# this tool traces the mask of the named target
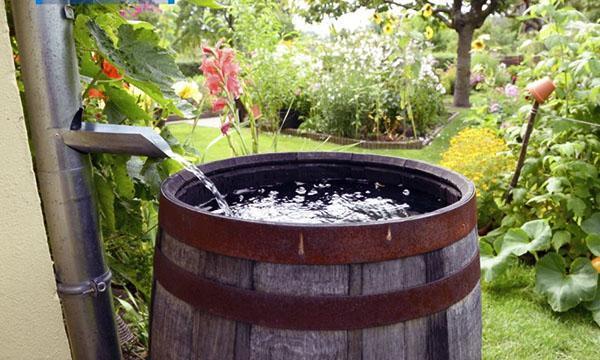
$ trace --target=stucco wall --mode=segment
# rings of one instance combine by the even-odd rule
[[[0,0],[0,155],[1,166],[0,171],[0,359],[71,359],[59,302],[57,295],[49,250],[46,237],[39,196],[37,191],[22,109],[16,83],[7,25],[4,0]]]

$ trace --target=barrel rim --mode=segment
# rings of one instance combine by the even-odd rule
[[[177,191],[194,179],[194,175],[184,170],[166,179],[161,186],[159,221],[160,227],[170,235],[187,244],[199,249],[223,255],[265,262],[293,264],[342,264],[375,262],[422,254],[445,247],[463,238],[476,226],[475,188],[471,181],[456,172],[415,160],[377,155],[323,152],[278,153],[246,156],[213,162],[199,166],[208,176],[237,169],[294,162],[303,163],[361,163],[366,166],[393,167],[402,167],[451,186],[462,194],[457,201],[434,211],[405,218],[373,222],[326,224],[304,224],[232,218],[197,208],[177,198]]]

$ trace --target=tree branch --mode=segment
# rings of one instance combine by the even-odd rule
[[[442,12],[438,11],[434,11],[433,14],[434,16],[448,27],[454,29],[454,26],[450,19],[446,18],[446,17]]]
[[[452,11],[449,7],[445,6],[441,6],[438,4],[436,4],[428,0],[424,0],[424,3],[428,4],[432,6],[434,10],[434,14],[437,13],[444,13],[450,15],[451,15]]]
[[[437,5],[430,1],[426,0],[423,2],[429,4],[434,8],[433,13],[434,16],[448,27],[450,28],[454,28],[451,20],[452,16],[452,11],[450,8]],[[411,3],[407,4],[399,3],[393,0],[383,0],[383,2],[387,4],[401,7],[405,9],[413,9],[415,5]],[[442,14],[447,14],[447,17]]]

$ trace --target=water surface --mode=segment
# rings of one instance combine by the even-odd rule
[[[252,187],[236,190],[226,194],[225,199],[231,211],[232,216],[245,219],[293,223],[352,223],[369,222],[404,218],[438,209],[445,205],[441,200],[423,192],[400,184],[385,184],[354,179],[325,179],[317,182],[289,182],[260,187]],[[216,213],[222,212],[211,202],[199,206]]]

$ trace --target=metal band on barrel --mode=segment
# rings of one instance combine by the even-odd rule
[[[459,206],[423,217],[388,223],[330,226],[299,226],[251,222],[233,218],[210,216],[180,205],[163,195],[160,201],[159,219],[162,230],[178,240],[195,248],[227,256],[272,263],[325,265],[378,262],[423,254],[446,247],[468,235],[476,227],[476,201],[474,195]]]
[[[389,325],[426,316],[445,310],[465,297],[473,290],[480,278],[479,254],[475,254],[465,267],[441,279],[417,286],[397,291],[379,294],[348,296],[301,296],[269,293],[240,288],[220,283],[194,274],[175,264],[158,249],[155,255],[154,269],[156,281],[171,294],[194,307],[211,314],[231,320],[272,328],[302,330],[352,330]]]

